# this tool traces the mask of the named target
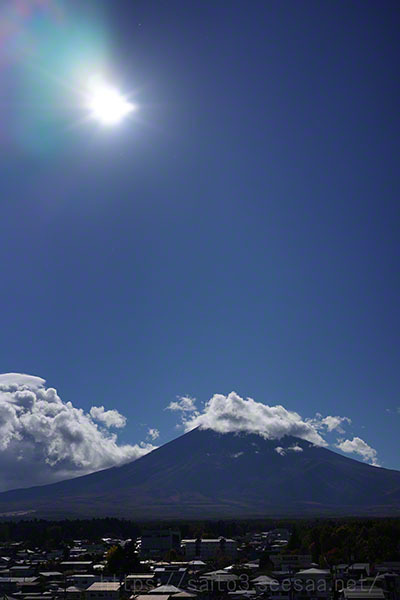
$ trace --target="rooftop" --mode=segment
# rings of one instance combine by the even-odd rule
[[[93,582],[95,583],[91,584],[87,591],[90,592],[113,591],[119,591],[121,587],[121,583],[119,582]]]
[[[173,585],[162,585],[152,589],[152,595],[156,595],[158,596],[161,594],[171,595],[176,594],[183,592],[183,590]]]
[[[160,595],[147,594],[143,594],[145,595],[131,596],[133,597],[137,600],[169,600],[170,596],[171,595],[166,594],[164,595],[158,594]]]
[[[225,538],[221,537],[222,538],[204,538],[200,540],[194,539],[182,539],[182,544],[185,543],[196,543],[197,541],[203,543],[218,543],[222,541],[223,541],[231,543],[236,543],[235,540],[229,538]]]
[[[296,575],[304,575],[308,576],[319,575],[330,575],[330,570],[324,569],[312,568],[307,569],[301,570],[296,573]]]
[[[383,590],[379,588],[368,588],[364,590],[358,589],[344,589],[343,592],[345,599],[354,600],[360,600],[364,599],[373,600],[384,600],[385,596]]]

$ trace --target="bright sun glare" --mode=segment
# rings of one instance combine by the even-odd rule
[[[114,125],[120,122],[131,112],[135,109],[135,106],[129,102],[125,97],[121,95],[119,91],[98,79],[90,81],[87,104],[92,117],[104,125]]]

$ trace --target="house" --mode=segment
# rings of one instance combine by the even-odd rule
[[[43,582],[47,584],[51,582],[56,582],[60,581],[63,577],[62,573],[58,571],[43,571],[39,573],[39,575]]]
[[[261,575],[251,580],[251,582],[255,590],[259,593],[271,592],[272,589],[277,587],[280,584],[277,580],[266,575]]]
[[[32,592],[37,590],[39,581],[37,577],[0,577],[0,594],[7,594],[22,590],[23,589],[27,592]]]
[[[62,587],[58,587],[58,588],[52,591],[56,599],[63,600],[83,600],[83,594],[82,590],[74,586],[69,586],[66,588]]]
[[[199,560],[192,560],[188,562],[188,567],[193,571],[198,571],[204,569],[204,568],[206,565],[207,564],[203,561]]]
[[[384,592],[386,600],[400,600],[400,573],[390,572],[385,572],[376,575],[373,577],[359,579],[356,587],[367,588],[381,588]]]
[[[38,594],[42,589],[42,584],[39,579],[35,577],[36,578],[23,578],[17,585],[18,588],[21,595],[34,594]]]
[[[118,600],[120,596],[122,587],[121,583],[117,582],[106,582],[95,582],[86,590],[85,595],[85,600]]]
[[[297,600],[326,600],[332,596],[333,589],[332,578],[330,570],[315,568],[310,568],[308,569],[300,570],[295,575],[293,581],[293,587]]]
[[[281,580],[277,584],[271,585],[268,591],[268,598],[271,600],[289,600],[293,598],[292,587],[292,582],[289,578]]]
[[[15,565],[9,568],[11,578],[12,577],[30,577],[34,575],[35,574],[35,570],[33,566],[31,565]]]
[[[81,589],[75,586],[68,586],[65,591],[65,594],[63,590],[61,596],[62,598],[66,598],[66,600],[79,600],[83,597],[82,596],[83,593]]]
[[[200,575],[199,580],[200,583],[199,588],[200,592],[209,594],[218,593],[223,593],[227,591],[235,591],[240,580],[239,576],[224,570],[217,570]]]
[[[94,562],[90,561],[62,561],[60,564],[60,568],[64,571],[83,572],[90,570]]]
[[[354,563],[350,565],[349,564],[348,573],[349,575],[354,578],[368,577],[370,574],[370,564],[368,563]]]
[[[160,594],[156,595],[150,594],[143,594],[145,595],[131,596],[130,600],[170,600],[171,596],[167,594],[164,595]]]
[[[399,573],[400,575],[400,561],[386,561],[375,565],[375,571],[378,572],[390,572]]]
[[[99,581],[100,577],[93,574],[87,574],[89,573],[82,574],[79,573],[68,576],[68,584],[76,587],[82,590],[86,589],[93,583]]]
[[[345,588],[343,591],[343,598],[346,600],[385,600],[385,595],[383,590],[379,588],[370,588],[366,587],[362,588],[349,589]]]
[[[185,591],[173,585],[161,585],[154,588],[152,590],[151,595],[166,595],[171,596],[182,592]]]
[[[54,595],[48,594],[42,594],[34,593],[31,595],[25,595],[23,596],[24,600],[54,600]]]
[[[312,555],[297,554],[293,555],[289,554],[271,554],[270,559],[273,564],[275,569],[278,569],[284,571],[297,571],[301,569],[309,569],[312,565]]]
[[[11,558],[7,556],[1,556],[0,559],[0,568],[4,568],[9,567],[9,566],[11,562]]]
[[[155,573],[145,573],[141,574],[135,574],[127,575],[125,579],[125,590],[133,594],[143,594],[151,590],[155,587],[156,583],[156,578]]]
[[[167,584],[173,585],[179,587],[184,585],[187,579],[188,571],[187,567],[181,567],[179,562],[178,564],[170,564],[163,567],[157,567],[153,570],[156,578],[162,585]]]

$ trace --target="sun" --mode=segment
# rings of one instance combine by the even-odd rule
[[[87,97],[87,106],[90,112],[92,118],[93,118],[103,125],[111,126],[119,123],[130,113],[135,110],[135,106],[128,101],[118,90],[99,79],[96,78],[90,81]]]

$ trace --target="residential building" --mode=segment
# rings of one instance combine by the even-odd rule
[[[60,564],[60,568],[64,571],[83,572],[90,570],[94,562],[90,561],[62,561]]]
[[[270,556],[270,559],[273,564],[275,569],[278,569],[284,571],[297,571],[303,569],[309,569],[312,565],[312,555],[294,554],[276,554]]]
[[[145,573],[141,574],[131,574],[126,576],[125,581],[125,590],[133,594],[143,594],[148,592],[155,587],[156,583],[156,577],[155,573]]]
[[[206,561],[214,558],[219,555],[223,555],[230,559],[235,559],[237,556],[237,542],[232,539],[227,539],[223,537],[220,537],[216,539],[204,539],[200,538],[196,539],[186,539],[182,540],[182,550],[184,551],[186,560],[199,559]]]
[[[294,576],[293,585],[294,594],[297,600],[327,600],[332,597],[333,587],[332,578],[330,570],[315,568],[311,568],[298,571]]]
[[[86,600],[118,600],[120,596],[122,587],[121,583],[117,582],[106,582],[95,582],[86,590],[85,595]]]
[[[93,574],[87,574],[89,573],[82,574],[78,573],[73,575],[68,576],[68,584],[76,587],[82,589],[80,590],[86,589],[91,585],[96,582],[100,580],[100,577]]]

